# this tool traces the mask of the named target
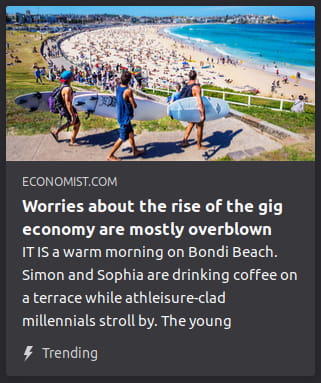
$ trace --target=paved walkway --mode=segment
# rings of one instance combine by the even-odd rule
[[[135,137],[138,148],[145,149],[145,154],[137,158],[131,157],[131,150],[128,142],[124,143],[116,155],[124,160],[137,161],[195,161],[214,160],[229,154],[234,160],[241,160],[247,156],[259,154],[264,151],[278,150],[282,145],[271,137],[261,133],[243,122],[234,118],[230,117],[218,120],[206,122],[204,130],[204,137],[203,144],[209,148],[205,151],[196,148],[196,128],[192,131],[189,142],[190,146],[186,148],[180,147],[184,131],[153,132],[145,131]],[[56,143],[50,134],[46,135],[22,136],[6,136],[7,148],[6,153],[7,161],[104,161],[107,154],[118,136],[118,130],[107,132],[93,129],[89,131],[80,131],[78,138],[78,142],[83,145],[76,147],[68,146],[70,132],[61,132],[60,137],[60,142]]]
[[[72,64],[71,62],[64,57],[63,56],[60,56],[56,57],[46,57],[46,60],[51,60],[59,69],[63,65],[66,70],[69,70]],[[53,45],[57,45],[57,41],[49,39],[48,40],[48,47],[50,47]],[[47,53],[47,47],[45,47],[45,53]]]

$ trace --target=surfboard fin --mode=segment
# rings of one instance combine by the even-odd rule
[[[37,107],[31,107],[29,111],[29,112],[33,112],[37,110],[39,108]]]
[[[209,159],[209,155],[207,151],[203,153],[203,156],[205,160],[208,160]]]
[[[79,101],[77,101],[75,105],[76,106],[80,106],[85,104],[85,102]]]
[[[89,110],[85,113],[88,115],[84,118],[87,119],[90,117],[90,116],[94,111],[95,110]]]
[[[25,103],[28,101],[26,99],[22,99],[18,101],[17,104],[20,105]]]
[[[39,92],[37,92],[32,95],[38,99],[41,99],[42,98],[42,94]]]

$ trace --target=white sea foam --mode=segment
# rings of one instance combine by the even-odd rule
[[[208,44],[213,42],[210,41],[205,39],[197,38],[190,37],[190,40],[195,40],[197,42],[204,43]]]
[[[221,48],[217,47],[215,47],[215,49],[218,53],[222,55],[230,56],[232,55]]]
[[[205,39],[197,38],[181,35],[182,34],[172,32],[171,30],[166,28],[162,31],[172,36],[174,36],[182,40],[187,41],[194,41],[200,43],[204,43],[208,44],[213,42],[210,41]]]
[[[186,40],[189,39],[185,36],[172,32],[171,32],[169,29],[167,33],[169,33],[167,34],[180,38],[178,39],[182,39]],[[165,29],[164,32],[166,31]]]

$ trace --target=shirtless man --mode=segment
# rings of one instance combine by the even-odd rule
[[[73,129],[69,146],[76,146],[80,145],[76,143],[76,137],[79,131],[80,127],[80,121],[76,109],[72,106],[73,96],[73,91],[70,83],[74,80],[74,74],[70,71],[65,71],[61,74],[60,81],[62,83],[60,95],[61,99],[61,103],[64,110],[63,115],[67,118],[67,122],[63,125],[52,131],[51,130],[51,134],[58,143],[58,134],[63,130],[69,127],[69,126],[73,126]]]
[[[197,125],[197,149],[208,149],[202,145],[203,132],[205,117],[205,110],[203,102],[201,96],[201,90],[200,85],[196,82],[197,74],[195,70],[191,70],[189,74],[189,80],[187,84],[182,90],[180,94],[180,98],[192,97],[196,97],[200,114],[200,121],[196,123],[190,121],[185,131],[184,137],[182,143],[183,148],[188,146],[188,139],[191,132],[195,124]]]

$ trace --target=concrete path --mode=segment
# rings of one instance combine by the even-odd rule
[[[69,70],[70,68],[73,64],[63,56],[59,56],[57,57],[46,57],[46,60],[50,59],[53,63],[54,64],[59,68],[63,65],[66,70]],[[52,45],[57,45],[57,43],[59,39],[57,41],[50,39],[48,39],[48,47],[52,48]],[[48,49],[45,46],[45,53],[47,53],[46,49]]]
[[[203,144],[209,148],[205,151],[196,149],[196,128],[192,131],[189,142],[190,146],[186,148],[180,147],[184,131],[153,132],[145,131],[134,138],[139,149],[145,149],[145,154],[137,158],[131,157],[131,150],[127,141],[115,154],[123,160],[138,161],[194,161],[215,160],[228,154],[232,159],[239,160],[251,155],[255,155],[265,151],[277,150],[283,146],[271,136],[263,134],[240,120],[230,117],[205,123]],[[7,161],[104,161],[107,154],[118,136],[118,130],[107,132],[93,129],[89,131],[81,131],[78,136],[78,142],[83,145],[76,147],[68,146],[70,132],[62,132],[59,137],[60,143],[56,142],[50,134],[29,136],[6,136],[7,145],[6,154]]]

